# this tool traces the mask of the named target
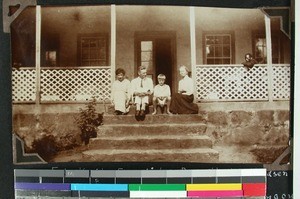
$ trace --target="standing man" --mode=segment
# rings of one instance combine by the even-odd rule
[[[142,122],[145,118],[145,114],[146,107],[149,103],[149,97],[153,92],[153,83],[152,79],[147,77],[147,68],[143,66],[140,66],[138,72],[139,76],[131,81],[131,92],[134,99],[134,103],[136,106],[136,111],[135,116],[138,121],[142,120]]]

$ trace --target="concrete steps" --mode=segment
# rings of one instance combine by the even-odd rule
[[[97,138],[91,139],[87,150],[82,153],[84,159],[103,162],[107,161],[120,162],[124,161],[141,162],[150,161],[161,162],[218,162],[219,152],[213,149],[213,143],[210,137],[203,135],[207,129],[205,121],[201,115],[164,115],[160,114],[154,115],[148,114],[144,121],[136,121],[134,115],[115,115],[105,113],[103,120],[103,125],[98,128]]]
[[[97,162],[156,162],[205,162],[209,163],[214,162],[218,162],[219,153],[215,150],[211,149],[169,149],[147,150],[137,150],[139,149],[125,150],[116,149],[114,150],[89,150],[82,153],[83,159],[90,161]]]
[[[189,114],[175,115],[157,114],[155,115],[147,114],[144,121],[141,121],[137,122],[133,114],[125,115],[120,115],[104,114],[103,122],[105,125],[110,124],[164,124],[169,123],[173,124],[200,123],[205,123],[205,118],[201,115],[193,114],[195,115]]]
[[[98,137],[104,136],[146,136],[150,135],[154,136],[161,135],[167,135],[171,136],[180,135],[200,135],[205,132],[206,128],[207,128],[205,124],[186,124],[188,125],[180,124],[174,124],[170,123],[160,124],[138,124],[132,123],[134,124],[119,124],[103,125],[98,128]]]
[[[140,149],[144,150],[159,149],[185,149],[208,148],[212,148],[212,143],[211,139],[207,136],[143,136],[133,136],[127,137],[123,136],[113,137],[109,137],[105,136],[93,139],[91,141],[88,148],[98,148],[100,145],[102,149]]]

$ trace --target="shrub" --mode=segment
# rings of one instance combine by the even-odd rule
[[[34,140],[32,145],[35,152],[37,152],[45,161],[49,161],[58,151],[58,148],[55,137],[53,135],[45,134],[38,139]]]
[[[87,103],[85,109],[79,109],[79,116],[75,118],[77,125],[80,129],[81,130],[81,134],[80,136],[82,141],[87,145],[89,142],[90,138],[94,138],[97,137],[97,127],[101,125],[102,125],[103,119],[103,113],[96,113],[96,107],[95,109],[96,103],[96,99],[94,98],[89,102]]]

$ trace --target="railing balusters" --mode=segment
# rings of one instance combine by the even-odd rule
[[[270,97],[273,100],[288,100],[290,91],[290,73],[289,75],[290,68],[289,64],[273,64],[273,83],[272,87],[273,91],[273,96],[269,96],[268,87],[268,78],[272,78],[268,76],[267,65],[265,64],[258,64],[248,71],[241,65],[197,65],[196,70],[196,86],[197,94],[196,99],[198,102],[205,101],[209,102],[210,101],[267,101]]]
[[[195,73],[196,89],[196,101],[200,102],[223,101],[268,101],[269,97],[276,101],[290,99],[290,64],[273,64],[272,68],[273,76],[273,96],[268,96],[268,76],[266,64],[258,64],[248,71],[241,65],[197,65]],[[110,99],[111,85],[111,72],[110,65],[106,67],[54,67],[56,68],[44,67],[41,68],[41,103],[56,103],[85,102],[94,95],[99,102],[103,102]],[[35,81],[36,75],[34,67],[22,67],[12,71],[12,97],[14,103],[34,103],[36,99],[36,90]]]

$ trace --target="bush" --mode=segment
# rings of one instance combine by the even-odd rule
[[[87,102],[85,109],[81,109],[79,110],[80,112],[79,116],[75,118],[77,125],[80,129],[81,130],[81,134],[80,136],[82,141],[87,145],[89,142],[90,138],[94,138],[97,137],[97,127],[101,125],[102,125],[103,119],[103,113],[96,113],[96,107],[95,109],[96,104],[96,100],[94,97],[88,104]]]
[[[35,152],[39,154],[45,161],[49,161],[58,151],[58,146],[57,146],[55,137],[53,135],[45,134],[45,135],[41,137],[38,139],[34,140],[32,145]]]

